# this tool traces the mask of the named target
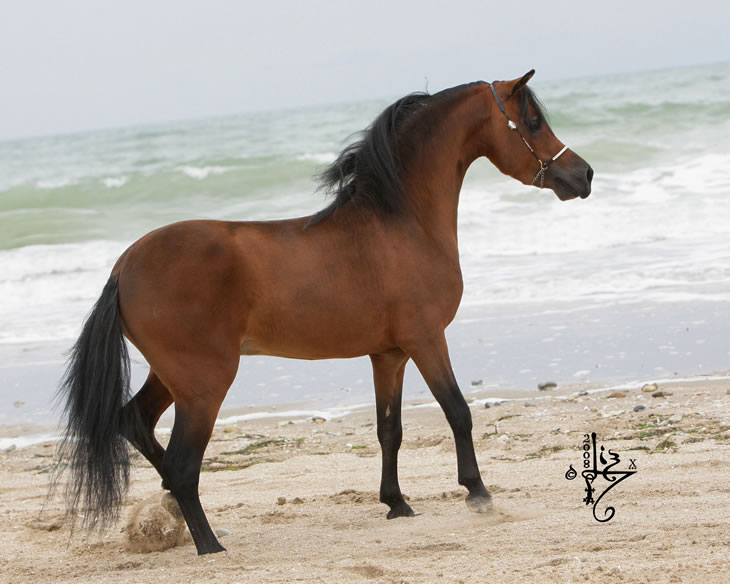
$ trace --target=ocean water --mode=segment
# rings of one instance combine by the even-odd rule
[[[450,330],[452,357],[463,386],[482,378],[484,387],[533,388],[536,380],[554,377],[561,382],[617,380],[668,374],[699,374],[730,368],[730,205],[730,63],[671,70],[549,82],[531,82],[549,111],[551,125],[559,138],[591,163],[595,171],[592,196],[584,201],[559,202],[551,192],[521,185],[481,159],[469,169],[460,200],[459,237],[465,288],[462,309]],[[350,136],[367,125],[392,99],[329,106],[0,142],[0,424],[51,416],[49,404],[65,355],[118,256],[134,240],[158,226],[188,218],[255,220],[284,218],[314,213],[327,203],[312,179],[347,143]],[[226,405],[262,404],[305,399],[357,401],[371,394],[367,362],[350,367],[337,363],[313,366],[263,358],[241,365],[251,389],[238,379]],[[144,363],[135,356],[136,379],[143,377]]]

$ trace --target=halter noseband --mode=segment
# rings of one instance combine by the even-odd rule
[[[528,149],[540,165],[540,169],[532,181],[532,185],[536,185],[539,179],[541,189],[544,185],[544,181],[545,175],[551,164],[561,156],[568,148],[566,145],[555,155],[546,162],[542,161],[528,142],[516,124],[509,117],[501,100],[496,91],[493,83],[488,83],[497,104],[500,110],[507,120],[507,124],[510,129],[516,131]]]

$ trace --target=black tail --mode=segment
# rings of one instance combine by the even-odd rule
[[[58,451],[58,462],[54,484],[65,469],[70,472],[65,490],[68,512],[74,525],[78,520],[85,527],[102,528],[116,520],[129,483],[129,451],[126,439],[122,408],[129,398],[129,356],[122,332],[116,276],[111,276],[85,323],[80,336],[73,348],[59,392],[59,398],[65,401],[66,430]]]

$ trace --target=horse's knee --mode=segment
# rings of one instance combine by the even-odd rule
[[[401,444],[403,435],[401,423],[399,421],[391,423],[382,421],[378,423],[377,434],[379,442],[382,447],[390,447],[399,448]]]
[[[463,431],[470,434],[473,428],[473,424],[471,414],[469,407],[465,403],[463,410],[459,413],[458,422],[459,426]]]
[[[452,394],[449,398],[441,404],[450,426],[456,431],[467,433],[471,433],[473,426],[470,408],[459,391],[457,394]]]

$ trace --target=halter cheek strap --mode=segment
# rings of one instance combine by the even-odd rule
[[[540,169],[533,179],[532,184],[537,186],[538,180],[541,189],[544,185],[544,181],[545,175],[551,164],[556,160],[569,148],[565,144],[562,149],[555,155],[544,163],[535,152],[518,127],[515,122],[510,119],[506,111],[502,102],[497,93],[493,83],[488,83],[497,104],[500,110],[507,120],[507,125],[511,130],[516,131],[526,146],[540,165]]]

